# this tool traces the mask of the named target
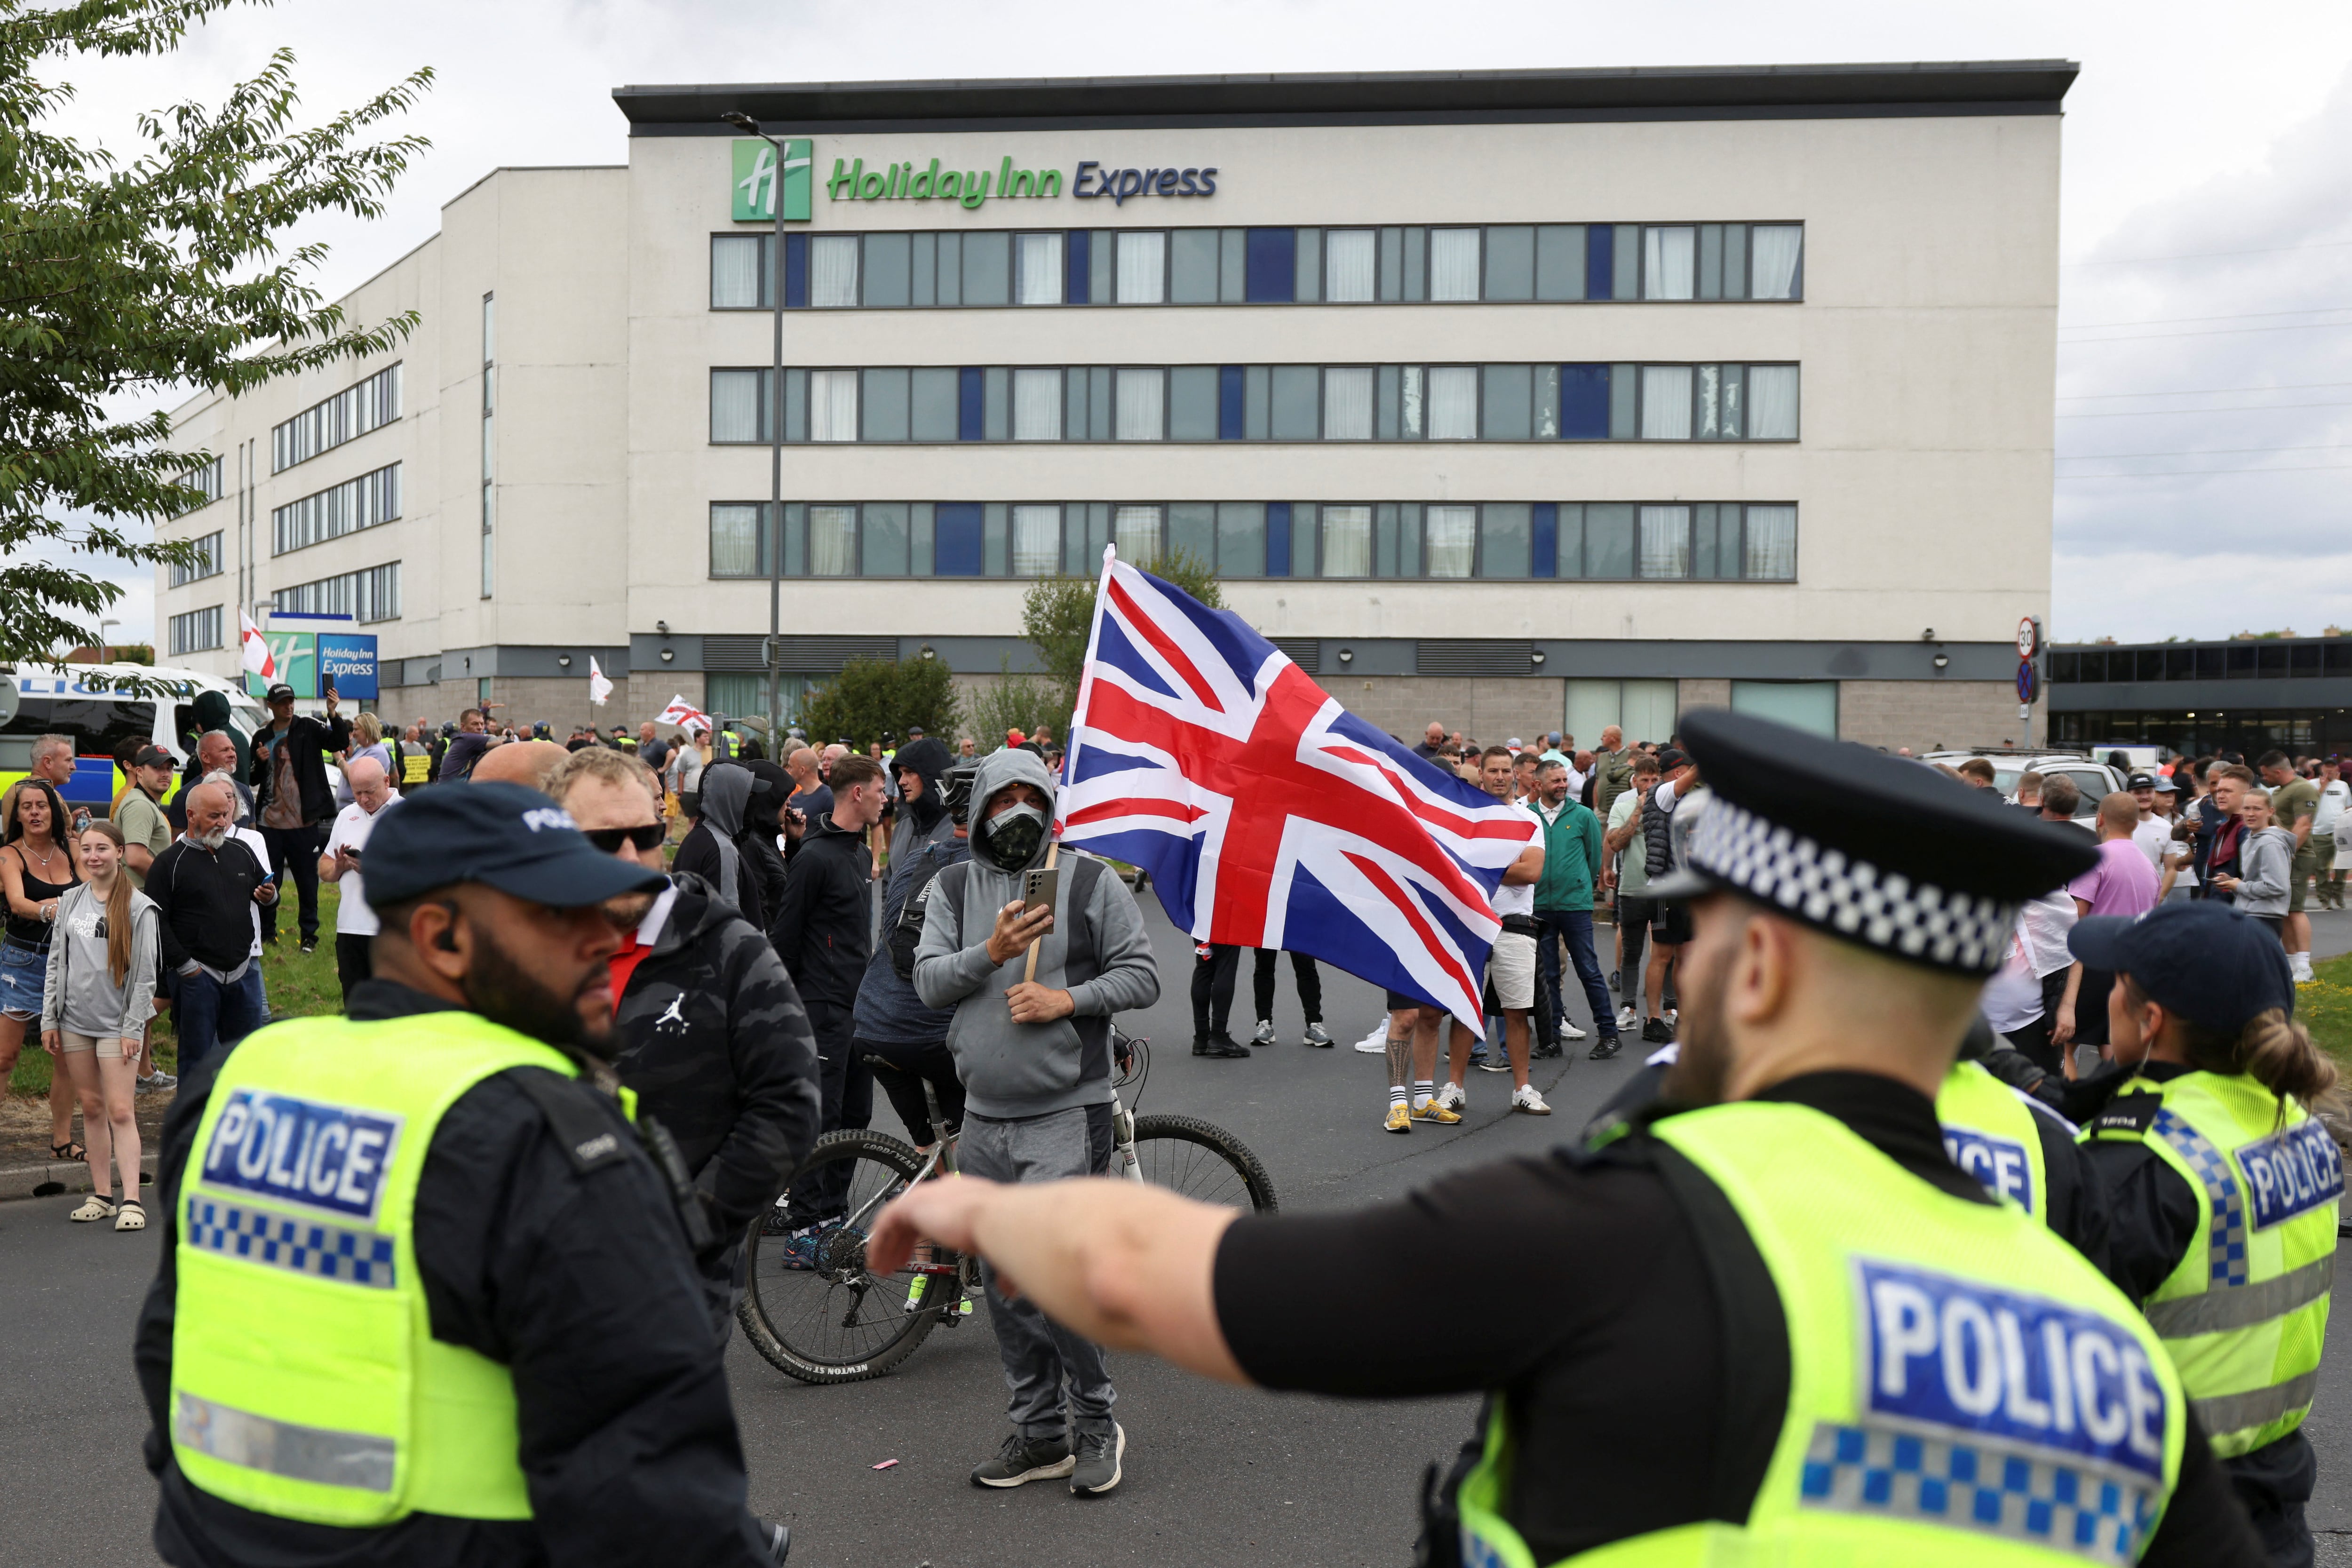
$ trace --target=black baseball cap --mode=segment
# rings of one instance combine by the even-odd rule
[[[2209,1029],[2232,1031],[2264,1011],[2279,1009],[2292,1016],[2296,994],[2292,972],[2279,938],[2252,918],[2217,901],[2163,903],[2144,917],[2090,917],[2078,921],[2069,932],[2069,952],[2087,967],[2129,974],[2138,990],[2171,1013]]]
[[[177,760],[171,752],[160,746],[150,744],[141,748],[131,759],[131,766],[135,768],[156,766],[177,766]]]
[[[1682,751],[1670,746],[1663,749],[1658,754],[1657,759],[1661,773],[1670,773],[1690,762],[1691,758]]]
[[[595,848],[551,797],[520,784],[495,782],[423,791],[379,816],[368,837],[366,878],[369,900],[380,909],[458,882],[478,882],[527,901],[564,909],[596,903],[626,892],[658,890],[667,881],[660,874]]]
[[[265,701],[272,703],[281,700],[293,700],[297,696],[295,689],[284,682],[273,683],[268,689]]]
[[[2126,790],[2154,789],[2158,785],[2155,776],[2146,773],[2133,773],[2127,780],[2126,786]]]

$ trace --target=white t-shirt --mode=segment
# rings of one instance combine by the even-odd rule
[[[1517,915],[1533,916],[1537,882],[1520,885],[1498,884],[1490,903],[1497,916]],[[1538,846],[1543,842],[1539,837],[1532,842]],[[1537,815],[1540,823],[1541,816],[1531,809],[1531,815]]]
[[[345,873],[336,884],[341,891],[335,925],[338,935],[377,935],[381,922],[366,901],[362,873],[357,868]],[[362,852],[378,816],[401,804],[396,793],[373,816],[355,803],[343,808],[338,815],[322,854],[331,858],[342,847]]]
[[[270,866],[270,855],[267,841],[257,829],[249,826],[239,826],[232,829],[232,836],[250,849],[266,876]],[[262,931],[261,908],[258,903],[248,903],[252,937],[249,956],[257,961],[262,955]]]
[[[2333,837],[2338,821],[2352,800],[2352,785],[2339,780],[2321,785],[2319,798],[2315,808],[2311,831],[2314,838]]]
[[[2172,843],[2172,824],[2169,818],[2153,816],[2138,823],[2132,834],[2133,841],[2149,859],[2160,874],[2163,868],[2165,848]]]
[[[2032,1024],[2044,1012],[2041,982],[2034,967],[2034,954],[2021,931],[2012,934],[2009,956],[2000,971],[1986,984],[1979,1003],[1988,1023],[1996,1034],[2006,1035]]]
[[[2033,974],[2038,978],[2070,966],[2073,960],[2066,944],[2069,932],[2078,918],[2072,897],[2063,887],[2024,903],[2019,930],[2029,953]]]

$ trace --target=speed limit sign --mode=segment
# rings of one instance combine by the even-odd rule
[[[2031,660],[2034,656],[2038,644],[2038,625],[2032,616],[2021,618],[2017,630],[2016,642],[2017,650],[2021,660]]]

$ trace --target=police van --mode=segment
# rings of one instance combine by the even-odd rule
[[[200,691],[218,691],[228,699],[232,725],[248,738],[269,721],[264,709],[240,688],[212,675],[182,668],[127,664],[45,666],[20,664],[0,678],[14,688],[13,712],[0,689],[0,791],[27,774],[34,743],[42,734],[64,734],[73,741],[77,760],[74,776],[62,794],[67,802],[105,816],[119,786],[115,753],[131,741],[162,746],[184,763],[201,726],[194,705]],[[147,682],[147,689],[123,689],[133,680]]]

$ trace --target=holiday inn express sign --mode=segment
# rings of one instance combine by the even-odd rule
[[[991,198],[1060,197],[1066,190],[1061,170],[1018,168],[1007,154],[996,168],[968,170],[946,167],[934,156],[925,167],[913,161],[887,163],[869,168],[863,158],[834,158],[832,172],[823,182],[829,201],[947,200],[975,210]],[[781,171],[774,145],[763,139],[736,139],[732,150],[732,216],[736,222],[774,222],[780,185],[784,222],[812,221],[814,176],[812,139],[784,139]],[[1108,197],[1121,207],[1129,197],[1213,196],[1216,167],[1114,168],[1088,159],[1078,163],[1066,184],[1069,195],[1086,199]]]

